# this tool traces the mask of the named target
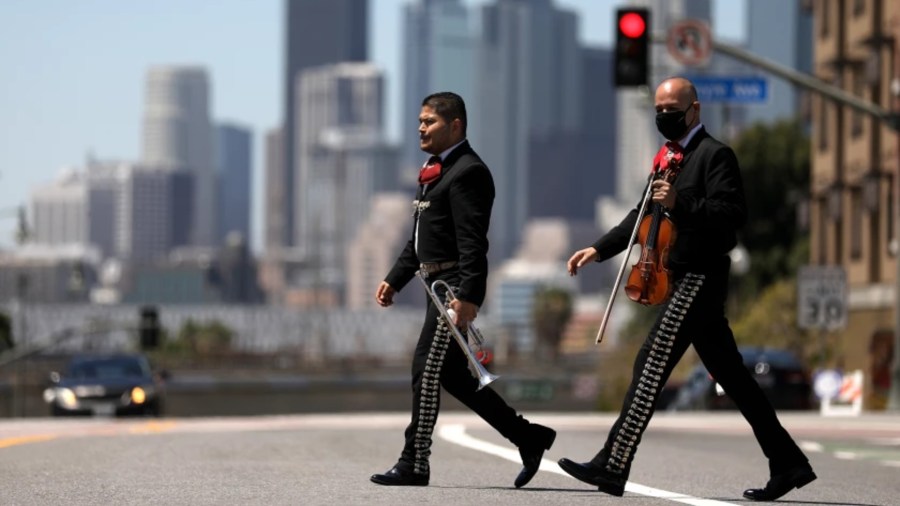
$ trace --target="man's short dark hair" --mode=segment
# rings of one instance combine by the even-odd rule
[[[438,92],[427,96],[422,102],[422,106],[427,106],[431,108],[445,121],[449,123],[456,119],[460,119],[462,127],[462,133],[465,137],[467,128],[467,115],[464,100],[457,94],[450,92]]]

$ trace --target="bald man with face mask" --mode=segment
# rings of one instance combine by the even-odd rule
[[[674,281],[673,294],[661,305],[654,325],[636,357],[632,380],[619,415],[600,451],[588,462],[580,463],[564,458],[559,461],[561,468],[574,477],[612,495],[622,496],[641,437],[654,412],[662,388],[689,345],[693,345],[708,371],[735,403],[751,426],[764,455],[768,458],[770,478],[765,487],[745,490],[742,496],[754,501],[772,501],[817,479],[807,458],[780,423],[774,410],[759,386],[745,367],[724,313],[730,264],[729,251],[737,245],[737,230],[746,222],[747,210],[739,165],[732,149],[710,136],[700,121],[701,106],[694,85],[686,79],[675,76],[661,83],[655,93],[656,124],[661,135],[668,140],[655,159],[679,164],[680,171],[673,182],[650,178],[651,207],[662,206],[662,210],[675,225],[678,235],[668,257],[668,265]],[[585,265],[610,259],[627,248],[641,208],[640,202],[623,221],[589,247],[575,252],[568,262],[568,272],[573,276]]]

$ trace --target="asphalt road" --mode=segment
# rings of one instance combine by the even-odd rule
[[[740,496],[744,488],[762,486],[768,477],[766,462],[742,417],[734,413],[657,414],[645,435],[623,498],[609,497],[567,476],[554,464],[561,456],[586,461],[596,452],[613,420],[610,415],[538,414],[530,418],[560,431],[555,446],[546,454],[542,470],[526,488],[518,490],[511,485],[521,466],[516,450],[479,419],[466,413],[444,413],[440,419],[433,448],[430,487],[380,487],[369,482],[368,475],[389,469],[398,455],[408,414],[358,414],[198,419],[113,420],[109,419],[65,420],[36,419],[0,420],[0,505],[62,504],[245,504],[288,505],[348,504],[383,505],[430,504],[452,505],[641,504],[660,506],[670,504],[719,505],[748,503]],[[861,506],[900,505],[900,416],[865,414],[859,417],[836,418],[809,413],[780,415],[783,423],[806,450],[820,479],[783,497],[781,503]]]

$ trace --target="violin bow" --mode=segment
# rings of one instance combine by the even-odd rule
[[[612,307],[614,302],[622,279],[627,266],[631,251],[636,241],[644,214],[648,205],[652,190],[652,184],[653,178],[651,178],[646,190],[636,222],[627,247],[616,279],[599,329],[595,340],[595,344],[599,344],[602,340],[604,332],[608,322]]]

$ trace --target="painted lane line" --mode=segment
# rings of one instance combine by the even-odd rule
[[[58,435],[49,434],[35,435],[0,439],[0,448],[5,448],[13,446],[47,441],[55,439],[59,436]]]
[[[846,460],[854,460],[858,459],[858,454],[854,452],[846,451],[835,451],[833,453],[834,457],[839,459]]]
[[[801,441],[798,446],[803,450],[809,452],[819,453],[824,452],[824,447],[821,443],[810,441]]]
[[[151,421],[144,424],[138,425],[130,428],[129,432],[133,434],[146,434],[168,432],[173,430],[177,425],[177,423],[173,421]]]
[[[521,460],[518,450],[505,448],[473,437],[467,434],[464,424],[447,424],[439,427],[438,433],[439,437],[454,444],[496,456],[520,464]],[[628,481],[624,490],[628,492],[655,498],[665,499],[695,506],[733,506],[736,504],[709,499],[705,499],[655,488]],[[540,470],[554,473],[574,479],[560,468],[556,463],[543,458],[540,465]]]

